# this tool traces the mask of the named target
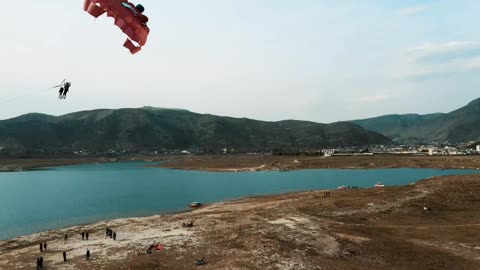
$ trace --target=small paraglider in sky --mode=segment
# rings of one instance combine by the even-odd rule
[[[66,79],[64,79],[61,83],[57,85],[52,87],[53,88],[59,88],[59,99],[65,99],[71,85],[71,82],[66,82]]]
[[[115,25],[117,26],[128,36],[124,44],[124,46],[133,54],[137,53],[146,43],[149,32],[150,31],[147,25],[148,17],[142,14],[145,9],[141,4],[136,5],[124,0],[85,0],[84,5],[84,10],[94,17],[97,18],[105,13],[109,17],[113,17]]]

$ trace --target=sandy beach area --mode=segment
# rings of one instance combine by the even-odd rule
[[[43,256],[45,269],[320,269],[406,269],[480,269],[480,175],[466,176],[452,176],[431,178],[408,186],[365,189],[331,190],[331,197],[325,196],[325,191],[316,191],[250,198],[210,205],[189,212],[140,218],[119,219],[35,234],[0,242],[0,269],[35,269],[35,257]],[[117,234],[116,242],[105,235],[106,227],[112,228]],[[164,250],[147,253],[147,249],[155,243],[165,246]],[[197,267],[194,260],[205,257],[206,265]],[[40,253],[39,246],[41,242],[48,242],[48,250]],[[89,241],[81,240],[81,231],[90,233]],[[88,248],[91,252],[91,259],[87,261],[84,254]],[[183,227],[182,222],[194,222],[194,227]],[[68,262],[63,262],[62,251],[67,251]],[[64,241],[65,232],[70,236]]]

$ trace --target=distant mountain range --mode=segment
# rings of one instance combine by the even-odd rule
[[[463,142],[480,140],[480,98],[471,102],[467,105],[457,110],[447,113],[440,113],[424,115],[413,114],[395,115],[388,115],[367,119],[351,121],[351,122],[359,125],[369,130],[378,132],[399,143],[411,143],[450,142]]]
[[[217,151],[223,148],[233,148],[239,151],[266,151],[276,149],[308,149],[343,146],[364,146],[374,144],[387,144],[392,143],[390,139],[376,132],[368,131],[357,125],[347,122],[341,122],[329,124],[321,124],[312,122],[291,120],[275,122],[268,122],[242,118],[234,118],[195,113],[185,110],[145,107],[133,109],[104,109],[78,112],[56,117],[42,114],[28,114],[6,120],[0,121],[0,147],[4,152],[55,151],[71,151],[85,149],[92,151],[106,151],[110,149],[140,150],[185,149],[196,149],[204,151]]]

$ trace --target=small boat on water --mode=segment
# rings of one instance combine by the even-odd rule
[[[346,186],[342,186],[344,185],[340,186],[336,189],[339,190],[341,190],[349,188]]]
[[[191,202],[189,205],[189,207],[193,208],[197,208],[203,206],[203,203],[201,202]]]
[[[380,183],[376,183],[375,186],[375,188],[380,188],[385,187],[385,185],[379,182]]]

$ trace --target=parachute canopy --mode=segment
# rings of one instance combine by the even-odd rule
[[[146,43],[148,35],[150,30],[146,24],[149,18],[142,14],[144,10],[143,5],[135,5],[127,1],[117,0],[85,0],[84,5],[84,10],[96,18],[97,18],[105,13],[109,17],[113,17],[116,26],[118,26],[128,37],[124,44],[124,46],[133,54],[137,53]]]

